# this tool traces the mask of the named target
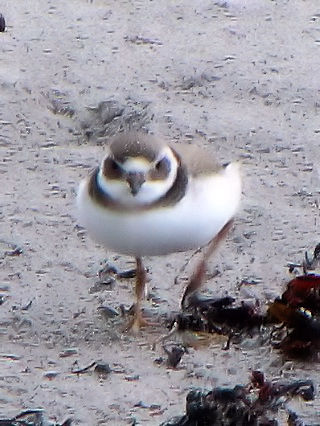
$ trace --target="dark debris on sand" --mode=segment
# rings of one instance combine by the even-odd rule
[[[255,328],[259,329],[263,323],[264,317],[259,311],[259,306],[242,301],[238,304],[235,299],[229,296],[218,298],[202,298],[197,292],[189,300],[187,308],[178,315],[176,319],[180,330],[187,329],[191,329],[195,331],[214,332],[221,334],[228,334],[231,330],[238,331],[251,330]]]
[[[43,410],[39,409],[31,409],[29,410],[25,410],[18,414],[14,417],[10,419],[0,419],[0,426],[72,426],[72,420],[68,419],[60,423],[53,423],[46,420],[44,414]]]
[[[289,266],[291,273],[298,265],[303,271],[290,280],[281,296],[277,297],[269,306],[267,310],[263,310],[258,301],[252,303],[227,296],[220,298],[206,298],[196,293],[190,296],[186,305],[181,312],[177,314],[170,324],[171,330],[209,333],[215,333],[228,336],[228,343],[224,349],[228,349],[236,337],[238,342],[242,336],[260,332],[262,326],[266,331],[270,330],[271,341],[273,346],[281,350],[287,355],[293,357],[310,357],[317,358],[320,347],[320,275],[315,269],[320,266],[320,244],[318,244],[314,251],[312,260],[305,254],[305,259],[301,265],[291,264]]]
[[[197,389],[190,391],[186,398],[186,414],[182,416],[174,418],[166,422],[161,424],[161,426],[212,426],[216,425],[223,426],[231,425],[238,426],[278,425],[279,423],[275,420],[274,415],[279,408],[286,408],[285,402],[282,400],[285,396],[287,400],[296,396],[300,396],[303,400],[308,401],[314,399],[314,387],[312,382],[308,380],[304,381],[286,382],[272,382],[266,381],[262,372],[258,371],[252,372],[250,383],[244,386],[239,384],[233,388],[228,388],[216,387],[209,391]],[[288,422],[294,418],[297,423],[298,419],[296,414],[288,411]]]
[[[277,298],[269,307],[268,312],[269,320],[282,324],[273,334],[274,338],[273,341],[275,346],[291,357],[308,357],[317,359],[320,346],[320,274],[316,272],[320,264],[320,244],[318,244],[314,251],[312,260],[310,260],[306,252],[302,265],[296,265],[290,264],[289,266],[291,273],[297,266],[302,268],[303,274],[295,276],[287,285],[285,290],[281,296]],[[275,341],[278,335],[278,342]]]
[[[175,329],[181,332],[186,331],[226,334],[232,337],[236,332],[240,335],[246,332],[259,331],[262,326],[270,330],[271,342],[284,353],[293,357],[317,356],[320,346],[320,274],[316,272],[320,264],[320,243],[314,251],[312,260],[306,255],[302,265],[292,264],[288,265],[292,273],[297,266],[302,268],[302,272],[298,273],[287,285],[281,296],[276,298],[269,306],[268,311],[262,314],[258,303],[252,304],[229,297],[205,299],[194,293],[189,299],[186,307],[176,316],[174,323]],[[295,396],[299,396],[306,402],[314,399],[315,388],[311,380],[300,380],[291,382],[266,380],[264,374],[260,371],[253,371],[248,385],[237,385],[233,388],[223,388],[217,387],[210,390],[204,390],[196,389],[189,392],[186,398],[186,413],[161,424],[161,426],[209,426],[213,425],[258,426],[279,425],[275,417],[280,407],[287,411],[287,420],[286,424],[294,426],[303,424],[295,413],[286,408],[286,402]],[[274,342],[278,335],[278,343]],[[275,328],[275,322],[280,325]]]

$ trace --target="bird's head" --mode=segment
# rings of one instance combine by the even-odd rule
[[[178,161],[176,155],[166,143],[147,134],[133,133],[121,134],[115,137],[108,146],[108,151],[101,164],[99,174],[99,183],[102,189],[111,197],[116,201],[126,205],[137,205],[148,204],[154,202],[163,196],[171,187],[177,175]]]

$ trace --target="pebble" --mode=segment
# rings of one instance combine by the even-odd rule
[[[1,13],[0,14],[0,32],[4,32],[6,27],[5,19]]]

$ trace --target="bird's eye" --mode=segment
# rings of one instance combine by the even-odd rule
[[[113,160],[110,160],[110,168],[114,171],[118,171],[120,168],[118,164]]]
[[[170,171],[170,161],[165,157],[160,160],[154,165],[154,169],[152,173],[151,174],[151,179],[165,179],[168,175]]]
[[[161,168],[162,162],[164,160],[161,160],[157,162],[155,166],[155,168],[158,172]]]
[[[169,171],[170,167],[170,163],[168,159],[165,156],[164,158],[157,162],[155,166],[155,169],[160,172],[161,171]]]

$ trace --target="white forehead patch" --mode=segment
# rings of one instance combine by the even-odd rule
[[[149,161],[143,157],[132,157],[128,159],[122,164],[122,167],[125,171],[130,172],[146,172],[150,169],[150,165],[151,165]]]

